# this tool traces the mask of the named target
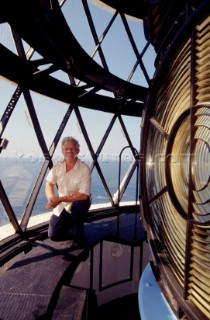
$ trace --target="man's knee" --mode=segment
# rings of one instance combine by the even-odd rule
[[[48,231],[48,237],[53,241],[59,241],[59,240],[56,234],[52,228],[51,228],[49,224]]]
[[[57,238],[57,236],[53,234],[49,234],[48,232],[48,235],[49,239],[50,239],[55,242],[59,242],[60,240],[61,239]]]
[[[62,241],[64,237],[70,228],[70,225],[69,214],[64,211],[59,215],[61,216],[57,216],[53,214],[50,219],[48,229],[48,236],[51,240],[56,241]]]
[[[53,241],[57,241],[61,240],[59,238],[59,233],[57,228],[55,228],[55,227],[51,222],[51,220],[48,227],[48,237]]]
[[[81,211],[88,212],[89,208],[90,208],[91,202],[89,198],[86,200],[77,201],[73,202],[71,210],[72,211],[76,210]]]

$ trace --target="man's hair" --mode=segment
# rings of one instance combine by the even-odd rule
[[[65,137],[62,139],[61,146],[63,149],[63,146],[66,142],[71,141],[73,141],[74,142],[77,149],[78,150],[80,150],[80,146],[79,143],[75,138],[71,136],[66,136],[68,137]]]

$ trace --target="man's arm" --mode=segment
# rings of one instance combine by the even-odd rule
[[[54,197],[54,185],[51,183],[47,181],[46,184],[45,189],[45,193],[48,200],[52,197]]]
[[[86,200],[89,198],[89,195],[82,193],[79,192],[70,194],[71,195],[63,196],[55,196],[54,193],[54,186],[52,183],[48,182],[46,182],[45,192],[48,202],[46,208],[48,209],[52,209],[62,202],[70,202]]]
[[[89,197],[89,195],[83,193],[77,192],[78,193],[73,193],[69,195],[61,197],[58,198],[62,201],[59,202],[71,202],[78,201],[87,200]]]
[[[54,208],[62,202],[72,202],[86,200],[89,198],[89,195],[83,193],[79,193],[73,193],[69,195],[65,196],[54,196],[50,198],[48,202],[49,206],[46,207],[48,208]]]
[[[53,201],[54,197],[55,199],[54,190],[54,184],[51,183],[47,181],[46,183],[45,190],[46,197],[48,201],[46,207],[48,209],[53,209],[55,207]]]

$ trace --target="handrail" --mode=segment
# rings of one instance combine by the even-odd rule
[[[120,213],[119,208],[120,200],[127,186],[124,188],[125,184],[129,181],[127,181],[128,175],[125,176],[122,182],[123,183],[120,183],[121,177],[121,169],[122,155],[125,149],[130,148],[135,158],[135,165],[133,165],[132,170],[134,172],[136,165],[137,165],[136,178],[136,186],[135,205],[136,203],[135,210],[135,221],[134,236],[134,240],[136,239],[136,235],[137,215],[137,207],[138,199],[139,181],[138,177],[139,173],[139,167],[136,162],[139,161],[139,154],[136,148],[129,146],[125,146],[121,151],[119,155],[119,160],[118,179],[117,197],[117,201],[116,205],[118,213],[117,214],[117,235],[119,235],[119,217]],[[121,194],[121,190],[123,190],[123,191]]]

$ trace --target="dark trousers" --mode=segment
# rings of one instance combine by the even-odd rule
[[[84,245],[84,223],[86,219],[87,215],[89,209],[91,204],[90,199],[82,201],[77,201],[73,202],[71,209],[71,213],[67,212],[64,208],[59,216],[52,215],[49,222],[48,232],[48,236],[54,241],[63,241],[67,240],[72,239],[79,244]]]

